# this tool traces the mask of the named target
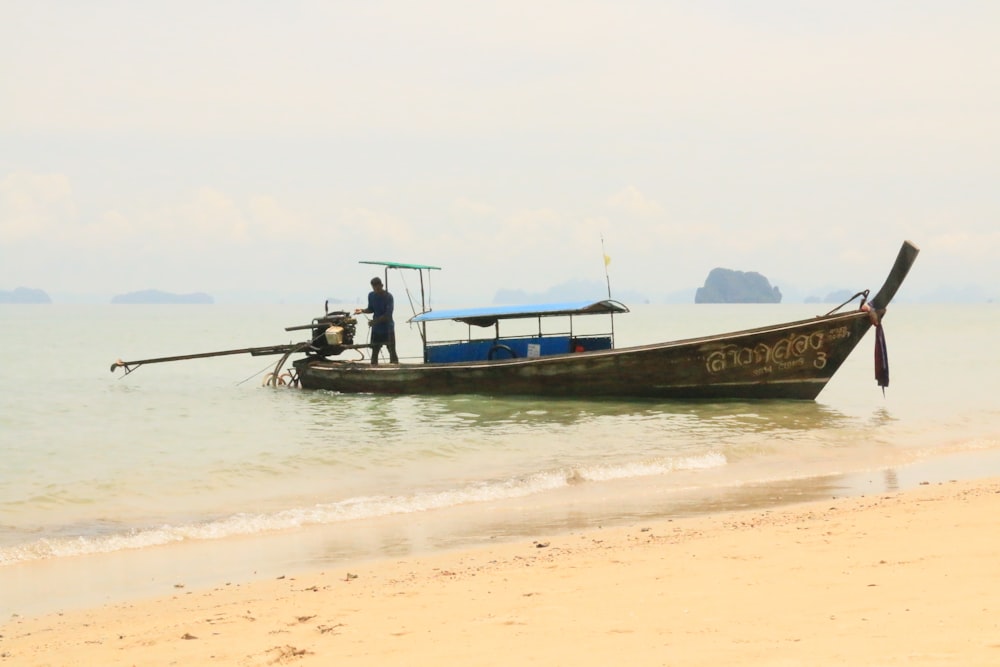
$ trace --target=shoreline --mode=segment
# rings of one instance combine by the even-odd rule
[[[1000,448],[939,455],[909,464],[869,470],[735,485],[704,486],[692,491],[651,485],[644,479],[605,484],[598,492],[583,485],[541,497],[507,499],[487,506],[468,505],[425,513],[394,515],[339,524],[312,525],[292,530],[209,540],[187,541],[139,549],[31,561],[0,567],[0,620],[68,612],[170,594],[175,588],[206,589],[235,582],[246,583],[342,567],[354,567],[391,558],[432,558],[437,554],[469,549],[490,549],[517,541],[557,537],[597,529],[634,526],[638,523],[682,520],[738,511],[770,511],[809,503],[908,490],[929,483],[1000,476]]]
[[[255,580],[240,579],[203,589],[178,582],[169,594],[32,617],[5,618],[0,626],[0,664],[304,664],[446,664],[504,664],[519,663],[604,665],[623,656],[642,665],[678,661],[684,664],[987,664],[1000,659],[1000,636],[995,609],[1000,587],[994,558],[1000,545],[993,518],[1000,503],[1000,477],[927,483],[902,490],[676,518],[642,519],[629,525],[590,529],[441,552],[390,557]]]

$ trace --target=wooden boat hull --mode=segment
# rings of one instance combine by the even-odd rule
[[[300,359],[294,364],[301,387],[348,393],[406,394],[463,394],[682,399],[815,399],[873,324],[869,313],[856,311],[725,334],[614,350],[561,354],[532,359],[516,359],[460,363],[380,365],[315,358]]]

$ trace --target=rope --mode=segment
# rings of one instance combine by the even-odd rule
[[[404,285],[404,290],[406,294],[412,312],[415,317],[417,314],[413,301],[412,294],[408,285],[405,279],[405,274],[401,271],[398,272],[400,278]]]
[[[236,383],[236,386],[239,386],[258,376],[262,373],[268,370],[272,366],[269,363],[267,366],[242,380]]]
[[[242,380],[236,383],[236,386],[239,386],[258,376],[273,365],[269,363],[267,366]],[[312,345],[319,337],[317,336],[307,343],[303,343],[286,355],[286,358],[292,354],[296,353]]]
[[[857,293],[844,302],[827,313],[826,312],[826,316],[831,315],[839,310],[859,297],[862,297],[861,306],[864,306],[867,300],[869,294],[869,290],[867,289]]]
[[[290,352],[285,354],[284,359],[285,359],[302,350],[310,347],[326,333],[322,332],[315,336],[308,342],[301,344]],[[236,386],[239,386],[258,376],[269,368],[271,364],[265,367],[242,380],[236,383]],[[275,380],[276,384],[280,376],[276,375]]]

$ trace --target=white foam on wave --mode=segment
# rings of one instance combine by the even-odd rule
[[[169,525],[105,535],[67,538],[46,538],[0,550],[0,566],[21,562],[71,556],[89,555],[154,547],[189,540],[209,540],[396,515],[424,512],[467,504],[495,502],[558,490],[574,484],[608,481],[667,474],[682,470],[707,469],[727,465],[723,454],[710,453],[701,456],[607,465],[598,465],[570,470],[545,471],[522,477],[476,483],[450,490],[421,492],[404,496],[364,496],[270,513],[239,513],[219,520],[196,524]]]
[[[595,466],[579,471],[579,475],[583,480],[592,481],[605,481],[667,474],[683,470],[698,470],[709,469],[723,466],[727,464],[727,459],[722,453],[711,452],[703,455],[679,459],[667,459],[608,466]]]

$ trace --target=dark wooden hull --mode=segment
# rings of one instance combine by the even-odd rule
[[[308,358],[294,362],[301,387],[349,393],[406,394],[463,394],[682,399],[815,399],[873,324],[867,312],[856,311],[720,335],[613,350],[547,356],[539,358],[440,364],[371,365],[367,363]]]

